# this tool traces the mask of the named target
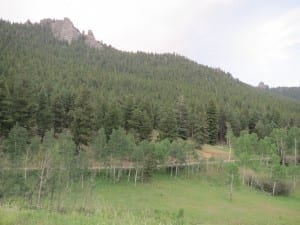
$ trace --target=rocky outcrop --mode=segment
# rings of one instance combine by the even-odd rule
[[[78,40],[82,35],[83,37],[85,42],[89,47],[98,49],[102,47],[102,43],[96,40],[91,30],[89,30],[87,35],[81,34],[79,30],[73,25],[72,21],[68,18],[65,18],[62,20],[44,19],[39,22],[43,26],[49,26],[55,38],[56,38],[61,41],[66,41],[70,44],[74,41]]]
[[[66,41],[70,44],[72,41],[77,40],[78,40],[81,34],[77,28],[75,27],[74,26],[70,19],[66,18],[62,19],[64,20],[57,20],[45,19],[40,22],[41,25],[49,25],[53,34],[57,39],[62,41]]]
[[[264,83],[265,82],[260,82],[258,86],[259,89],[269,89],[269,86]]]
[[[98,48],[98,49],[102,47],[102,43],[96,40],[94,36],[92,31],[90,30],[88,30],[88,34],[86,35],[85,36],[85,42],[89,47],[94,48]]]

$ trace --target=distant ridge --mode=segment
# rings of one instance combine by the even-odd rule
[[[270,90],[273,92],[275,92],[283,96],[296,100],[300,101],[300,87],[278,87],[276,88],[271,88]]]

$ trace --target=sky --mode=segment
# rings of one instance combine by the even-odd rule
[[[62,19],[67,16],[80,31],[92,30],[96,38],[118,49],[132,52],[139,51],[162,53],[168,52],[182,55],[199,63],[218,68],[230,73],[236,78],[246,83],[256,86],[261,81],[272,87],[281,86],[300,86],[300,0],[147,0],[86,0],[82,1],[72,0],[51,0],[47,1],[37,0],[0,0],[0,18],[14,22],[26,22],[29,18],[30,22],[39,22],[42,18]]]

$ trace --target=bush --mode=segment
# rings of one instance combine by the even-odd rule
[[[269,178],[262,178],[255,180],[255,181],[253,185],[254,186],[265,192],[269,192],[267,193],[273,194],[273,189],[274,183],[275,181]],[[284,181],[280,180],[282,181],[276,181],[274,195],[279,196],[287,196],[291,193],[292,189],[292,185],[288,182]]]

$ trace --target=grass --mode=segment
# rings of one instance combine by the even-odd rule
[[[207,224],[238,225],[243,224],[248,225],[252,224],[275,225],[296,225],[300,224],[300,191],[288,197],[272,197],[260,192],[252,191],[245,187],[241,187],[235,191],[233,201],[228,200],[228,191],[226,186],[214,184],[201,178],[183,179],[185,178],[172,178],[165,175],[157,175],[152,183],[140,184],[135,188],[133,184],[123,181],[117,184],[113,184],[107,181],[97,180],[95,190],[90,194],[84,191],[80,191],[80,187],[67,196],[64,196],[64,205],[67,210],[62,212],[52,211],[43,209],[39,210],[18,207],[18,203],[5,204],[0,207],[0,225],[20,225],[24,224],[37,225],[57,225],[61,224],[65,225],[116,224],[191,224]]]

